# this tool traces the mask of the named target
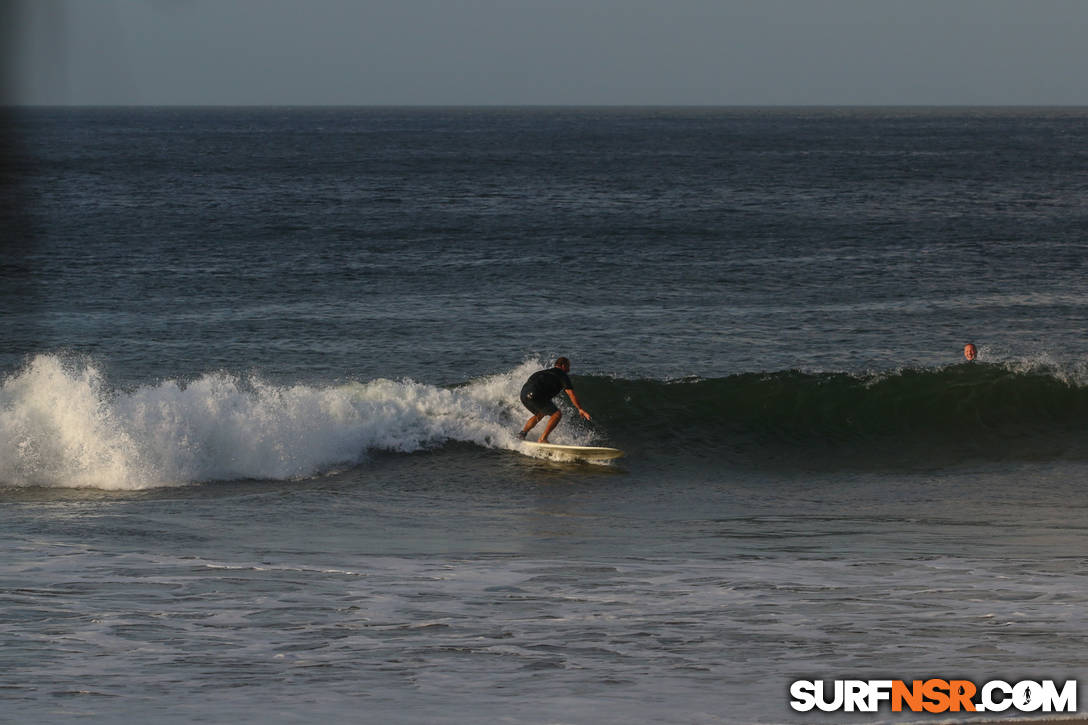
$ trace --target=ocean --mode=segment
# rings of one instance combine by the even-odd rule
[[[801,679],[1088,680],[1088,110],[1053,108],[23,108],[6,113],[5,218],[0,288],[0,722],[678,723],[919,722],[925,714],[795,712],[789,685]],[[616,446],[627,454],[611,464],[565,463],[526,455],[515,435],[528,416],[517,397],[525,378],[567,355],[577,396],[593,420],[580,420],[568,403],[552,442]],[[977,344],[979,360],[964,361],[964,344]]]

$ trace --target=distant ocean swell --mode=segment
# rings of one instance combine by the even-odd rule
[[[304,478],[364,463],[372,450],[411,452],[463,441],[485,448],[517,448],[514,435],[526,415],[516,400],[520,384],[540,363],[530,360],[509,371],[448,388],[409,381],[380,380],[324,385],[275,385],[216,372],[183,385],[170,380],[128,391],[112,390],[93,364],[42,354],[0,383],[0,485],[132,489],[216,480]],[[580,399],[594,415],[593,425],[571,419],[554,438],[562,442],[618,444],[631,457],[759,467],[932,466],[969,460],[1088,459],[1088,388],[1075,376],[1042,367],[975,364],[927,370],[908,369],[877,374],[774,372],[669,382],[576,376]]]

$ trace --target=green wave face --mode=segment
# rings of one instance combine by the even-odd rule
[[[1088,460],[1088,388],[1047,370],[1017,371],[995,365],[975,364],[928,370],[909,369],[881,374],[807,373],[794,371],[743,374],[722,378],[671,382],[580,377],[579,394],[614,439],[625,446],[657,455],[689,454],[750,464],[815,465],[933,465],[972,459],[990,460],[1071,458]]]

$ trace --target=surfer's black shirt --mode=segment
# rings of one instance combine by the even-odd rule
[[[549,400],[564,390],[573,389],[570,377],[560,368],[554,367],[546,370],[542,370],[531,375],[522,390],[533,393],[532,398],[539,400]]]

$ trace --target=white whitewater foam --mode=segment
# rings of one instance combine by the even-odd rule
[[[185,386],[170,380],[130,392],[112,391],[92,364],[67,362],[54,355],[40,355],[0,385],[0,485],[23,485],[133,489],[213,480],[302,478],[364,461],[370,449],[411,452],[461,440],[487,447],[515,449],[523,413],[516,399],[522,383],[541,363],[530,359],[507,373],[482,378],[452,390],[411,381],[379,380],[330,386],[279,386],[220,373],[208,374]]]

